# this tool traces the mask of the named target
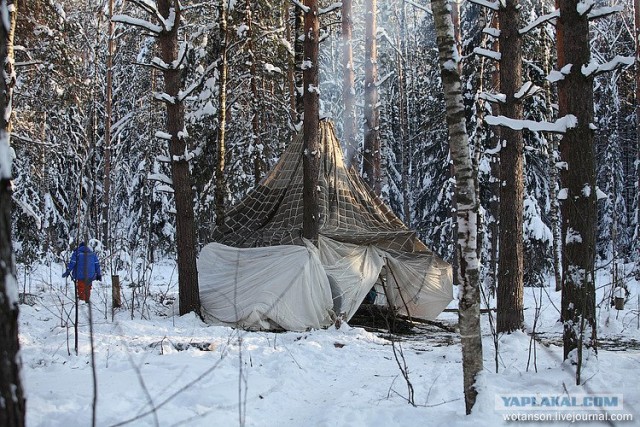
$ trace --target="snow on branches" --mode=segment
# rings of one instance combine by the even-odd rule
[[[567,115],[553,122],[538,121],[528,120],[519,120],[513,119],[503,116],[493,116],[489,115],[485,117],[485,121],[490,125],[495,126],[504,126],[516,130],[527,129],[531,131],[538,131],[564,134],[567,129],[577,127],[577,118],[572,115]]]
[[[165,18],[159,11],[156,6],[156,3],[150,0],[130,0],[132,4],[147,12],[157,20],[158,24],[154,24],[148,21],[126,15],[115,15],[112,17],[112,21],[129,25],[141,28],[145,30],[151,35],[156,37],[160,35],[161,32],[169,32],[173,30],[176,20],[176,12],[175,8],[169,8],[169,15]]]

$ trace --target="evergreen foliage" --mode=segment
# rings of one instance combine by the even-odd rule
[[[63,257],[75,238],[106,239],[100,235],[103,169],[107,33],[106,7],[70,0],[57,3],[43,0],[26,0],[18,18],[16,41],[17,82],[14,101],[13,144],[15,151],[13,232],[17,261],[27,265],[45,256]],[[452,261],[452,183],[444,115],[444,107],[432,16],[413,3],[396,0],[378,3],[378,63],[383,174],[382,196],[407,223],[440,255]],[[156,55],[154,40],[139,29],[117,23],[113,71],[112,174],[110,237],[114,250],[109,259],[113,266],[130,265],[142,257],[150,261],[173,251],[175,231],[174,199],[162,177],[170,176],[166,144],[156,135],[164,122],[164,108],[151,96],[161,82],[159,71],[146,65]],[[288,72],[294,63],[294,3],[250,0],[232,3],[228,18],[229,78],[227,86],[226,168],[227,206],[237,203],[277,160],[295,132]],[[638,257],[637,228],[638,195],[636,158],[638,149],[633,74],[625,69],[599,76],[595,83],[595,116],[599,189],[607,196],[599,201],[598,255],[601,259]],[[185,2],[181,38],[187,50],[184,62],[184,87],[201,82],[186,100],[186,126],[195,190],[194,204],[200,246],[208,243],[215,221],[214,202],[216,151],[218,128],[218,76],[210,67],[219,57],[218,11],[213,3]],[[495,39],[481,31],[492,22],[493,14],[469,1],[462,4],[461,21],[464,91],[468,132],[473,145],[482,210],[482,273],[484,283],[490,283],[493,236],[496,224],[494,208],[496,143],[494,131],[481,119],[495,108],[478,95],[492,90],[492,62],[473,54],[474,47],[492,49]],[[552,270],[550,193],[549,156],[553,156],[549,134],[525,132],[525,285],[540,286]],[[554,86],[545,80],[555,58],[554,28],[546,23],[525,36],[523,77],[543,89],[525,100],[525,119],[551,121],[556,113]],[[333,119],[338,135],[342,136],[342,88],[340,9],[321,15],[320,74],[321,113]],[[592,23],[593,56],[600,63],[610,61],[614,55],[634,56],[632,7]],[[357,100],[362,100],[364,69],[364,32],[363,1],[353,0],[353,48]],[[529,23],[553,9],[551,2],[522,1],[522,19]],[[362,141],[362,103],[356,105],[358,141]],[[144,15],[116,1],[116,14]],[[401,110],[406,111],[406,129],[401,124]],[[403,163],[403,149],[408,151],[408,162]],[[332,2],[320,2],[321,10]]]

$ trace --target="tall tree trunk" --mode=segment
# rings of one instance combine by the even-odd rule
[[[489,203],[489,213],[491,220],[487,227],[491,234],[489,260],[488,287],[493,296],[496,291],[498,280],[499,236],[500,188],[500,173],[499,148],[501,145],[501,127],[493,127],[490,142],[490,172],[489,185],[491,197]],[[491,83],[494,88],[500,88],[500,62],[495,62],[495,67],[491,73]],[[501,107],[500,103],[492,103],[492,114],[497,115],[501,115]],[[497,14],[493,14],[490,25],[494,28],[498,28],[499,26]],[[500,51],[500,42],[498,38],[493,45],[494,50]]]
[[[470,414],[476,400],[477,393],[475,381],[483,366],[481,333],[480,329],[479,266],[477,251],[477,231],[478,201],[476,193],[468,137],[466,131],[464,105],[461,90],[460,74],[457,67],[452,67],[448,64],[455,64],[459,56],[454,54],[453,23],[448,8],[448,0],[432,0],[431,2],[436,29],[440,66],[445,95],[446,113],[451,155],[454,164],[457,194],[457,216],[458,232],[456,246],[459,258],[458,280],[461,286],[459,305],[459,324],[462,348],[463,377],[466,412]]]
[[[294,50],[293,54],[288,56],[287,65],[287,80],[289,92],[289,106],[290,124],[292,127],[299,122],[298,113],[296,108],[297,104],[296,73],[296,59],[295,50]],[[289,19],[289,5],[287,2],[283,2],[283,6],[285,17],[285,26],[286,40],[291,42],[296,49],[295,38],[297,35],[296,29],[297,11],[297,6],[294,5],[293,16],[294,23],[292,29],[291,19]]]
[[[636,95],[635,99],[636,107],[636,157],[636,199],[635,203],[636,215],[636,222],[634,231],[635,243],[634,247],[636,255],[636,278],[640,281],[640,191],[640,0],[634,0],[634,20],[636,48],[635,69],[635,73]]]
[[[453,46],[455,57],[459,57],[460,53],[459,49],[460,45],[461,33],[459,17],[459,5],[454,1],[452,5],[450,2],[451,12],[451,20],[453,28],[453,35],[454,46]],[[458,202],[457,195],[458,188],[454,185],[451,192],[451,215],[452,219],[451,236],[452,241],[456,241],[458,236],[457,211],[457,206]],[[452,262],[453,284],[456,286],[460,284],[458,280],[459,274],[459,254],[454,244],[454,250],[452,256]],[[449,163],[449,175],[451,179],[455,179],[455,167],[453,163]],[[462,66],[460,62],[456,62],[457,72],[462,80]],[[475,184],[477,188],[477,182]]]
[[[561,159],[567,166],[561,171],[562,193],[561,203],[562,223],[562,264],[563,274],[561,316],[564,326],[563,338],[565,359],[571,358],[578,366],[576,382],[580,384],[580,370],[583,346],[596,348],[595,292],[594,273],[596,228],[597,224],[595,160],[593,130],[589,127],[593,120],[593,83],[591,77],[583,75],[581,68],[590,63],[589,26],[587,14],[579,14],[577,10],[579,0],[559,0],[560,16],[557,24],[562,36],[558,41],[558,68],[572,64],[569,74],[559,81],[559,113],[561,117],[570,114],[577,118],[577,126],[567,130],[560,145]]]
[[[111,176],[111,159],[112,155],[111,138],[112,104],[112,72],[114,48],[114,24],[111,20],[113,13],[114,0],[109,0],[108,46],[107,55],[106,94],[105,107],[106,111],[104,140],[105,147],[104,152],[104,170],[103,191],[102,214],[102,241],[108,251],[110,247],[109,223]]]
[[[378,77],[377,64],[377,47],[376,38],[377,26],[376,22],[377,6],[377,0],[365,0],[365,67],[364,110],[364,138],[363,161],[363,173],[365,180],[377,195],[381,195],[381,151],[379,133],[379,115],[377,81]]]
[[[552,244],[553,266],[555,281],[555,290],[559,292],[562,288],[562,276],[560,252],[561,244],[560,218],[560,209],[558,199],[558,170],[557,165],[558,159],[559,137],[555,134],[549,134],[548,152],[549,193],[550,203],[550,207],[549,211],[552,235]],[[545,76],[551,71],[553,58],[551,53],[553,40],[545,36],[543,40],[545,56],[544,64]],[[551,88],[547,86],[545,97],[546,105],[552,105],[553,101],[552,97]],[[553,122],[556,118],[552,108],[549,108],[548,121]]]
[[[318,0],[305,0],[304,4],[307,9],[304,15],[304,58],[303,65],[304,112],[303,135],[304,144],[303,161],[303,237],[316,242],[318,237],[319,227],[319,196],[317,188],[319,176],[321,148],[319,142],[319,84],[318,69],[319,33]]]
[[[304,111],[305,103],[303,98],[305,92],[304,87],[304,72],[303,61],[306,56],[306,31],[306,17],[304,12],[298,7],[294,7],[294,17],[295,21],[294,30],[294,69],[295,105],[295,116],[293,120],[298,132],[301,124],[302,116]]]
[[[164,80],[164,90],[174,101],[166,102],[167,112],[167,133],[171,136],[169,147],[174,194],[176,206],[176,227],[178,278],[179,284],[179,311],[181,316],[193,311],[200,315],[200,305],[198,279],[196,263],[197,256],[192,181],[186,151],[187,147],[184,134],[184,105],[178,98],[181,85],[181,73],[179,69],[171,68],[163,70]],[[178,59],[178,29],[180,22],[181,11],[178,0],[157,0],[158,9],[162,16],[168,18],[172,8],[175,14],[172,26],[162,31],[158,38],[161,55],[161,59],[167,64],[171,64]]]
[[[102,241],[109,254],[111,249],[110,222],[110,200],[111,178],[112,144],[111,146],[111,130],[113,103],[112,96],[113,57],[115,49],[114,30],[115,26],[111,18],[113,16],[114,0],[109,0],[108,50],[107,55],[106,101],[105,134],[104,139],[105,143],[104,162],[103,204],[102,221]],[[112,308],[121,307],[120,286],[118,276],[112,276]],[[110,260],[109,265],[109,272],[113,275],[112,264]]]
[[[226,193],[225,170],[226,142],[226,109],[227,63],[227,19],[226,2],[229,0],[219,0],[218,6],[219,20],[220,54],[220,59],[218,67],[219,77],[219,83],[218,136],[216,150],[216,161],[215,180],[216,184],[214,194],[216,218],[216,227],[222,227],[225,222],[225,205]]]
[[[353,59],[352,38],[352,30],[353,26],[352,17],[352,0],[342,0],[342,31],[343,53],[342,59],[343,71],[343,85],[344,115],[344,122],[343,126],[344,134],[344,142],[347,148],[347,165],[350,167],[355,165],[358,149],[356,139],[355,92],[355,80]]]
[[[264,157],[264,150],[260,134],[260,113],[257,106],[259,94],[258,95],[256,61],[254,51],[251,0],[246,0],[245,9],[245,17],[247,28],[247,46],[249,55],[250,67],[250,87],[252,95],[251,105],[252,123],[252,127],[251,144],[254,150],[254,159],[253,163],[254,167],[254,183],[257,185],[264,175],[266,168]]]
[[[522,328],[523,322],[523,196],[524,188],[523,165],[523,139],[522,130],[515,130],[508,127],[502,127],[500,133],[501,144],[500,153],[500,215],[498,279],[497,298],[497,332],[511,332]],[[515,96],[522,86],[522,41],[519,31],[519,0],[506,0],[499,11],[499,26],[500,30],[499,41],[501,55],[500,64],[500,92],[506,95],[506,100],[501,106],[501,114],[513,120],[523,120],[523,108],[521,100]]]
[[[12,103],[12,92],[16,81],[13,66],[13,41],[17,16],[18,1],[0,2],[0,12],[4,18],[0,22],[0,60],[3,65],[2,70],[5,78],[0,79],[0,425],[10,427],[20,427],[25,425],[26,403],[21,381],[21,363],[18,333],[18,318],[19,312],[17,283],[11,237],[11,199],[12,189],[11,180],[12,176],[11,165],[14,156],[10,144],[10,122]]]
[[[399,19],[400,35],[397,45],[397,50],[396,57],[398,77],[400,124],[401,153],[402,171],[402,189],[403,211],[404,221],[407,226],[411,227],[411,191],[410,186],[411,148],[412,144],[408,137],[407,98],[405,70],[406,66],[406,57],[404,56],[406,51],[406,4],[403,0],[400,5],[400,15]]]

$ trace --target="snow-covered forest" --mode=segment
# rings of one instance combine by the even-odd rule
[[[113,27],[111,141],[105,141],[107,59],[109,43],[108,5],[89,2],[59,2],[28,0],[18,15],[15,42],[16,77],[12,142],[16,155],[14,164],[15,210],[13,231],[16,261],[27,268],[44,260],[62,260],[71,240],[80,234],[99,241],[107,251],[111,269],[156,259],[174,252],[173,196],[164,178],[171,175],[168,169],[163,107],[153,96],[162,86],[161,72],[152,66],[156,42],[138,27],[119,23]],[[409,227],[416,230],[426,243],[447,260],[452,260],[451,187],[447,141],[433,24],[427,5],[393,1],[378,3],[378,80],[383,170],[383,196]],[[231,2],[228,20],[228,65],[225,179],[227,207],[234,204],[273,166],[299,123],[291,104],[291,73],[295,71],[293,6],[292,2]],[[633,68],[600,74],[594,82],[598,188],[608,196],[598,203],[598,256],[601,260],[637,258],[637,145],[635,113],[635,84]],[[180,39],[183,43],[184,88],[197,81],[204,82],[185,101],[186,131],[195,188],[194,205],[200,246],[208,242],[215,223],[214,195],[218,115],[218,73],[210,67],[220,55],[215,2],[185,4]],[[468,129],[476,157],[485,230],[483,248],[486,281],[494,280],[496,225],[495,176],[497,150],[490,125],[481,119],[493,106],[479,95],[495,87],[495,62],[473,51],[492,48],[495,39],[483,28],[490,25],[491,11],[470,2],[461,3],[462,60]],[[524,229],[527,285],[540,286],[552,269],[551,174],[554,134],[525,131],[525,190]],[[554,85],[546,79],[555,66],[554,25],[546,24],[527,34],[523,41],[523,78],[542,88],[524,101],[525,119],[554,121],[557,117]],[[320,75],[321,111],[333,121],[341,138],[343,120],[340,20],[335,11],[321,16]],[[623,11],[592,22],[592,60],[606,64],[617,55],[634,57],[632,2],[622,2]],[[364,44],[362,3],[354,1],[353,38],[357,122],[361,141]],[[554,8],[553,2],[521,2],[521,26],[531,23]],[[104,210],[105,151],[109,150],[111,169],[108,212]],[[143,18],[145,13],[127,3],[115,2],[113,13]]]
[[[1,0],[4,37],[13,78],[4,121],[9,151],[0,143],[0,180],[11,180],[10,241],[15,270],[3,265],[0,279],[13,274],[19,295],[18,335],[23,351],[28,421],[38,425],[87,425],[96,402],[60,398],[70,389],[48,384],[42,366],[57,368],[55,379],[65,378],[59,362],[82,371],[73,381],[91,381],[85,363],[106,367],[113,356],[114,387],[140,387],[120,414],[104,405],[92,425],[340,425],[412,425],[431,417],[439,423],[494,425],[501,420],[493,409],[493,395],[520,392],[516,376],[527,393],[624,393],[627,412],[640,415],[633,385],[612,389],[601,369],[610,371],[612,381],[625,381],[624,371],[637,369],[640,316],[640,73],[637,66],[640,14],[635,0],[518,0],[450,2],[457,66],[476,195],[479,306],[485,370],[477,380],[478,404],[466,419],[457,317],[447,310],[414,338],[396,337],[386,330],[339,327],[305,333],[250,333],[224,326],[211,327],[179,304],[188,277],[197,284],[197,274],[184,274],[185,254],[192,260],[215,236],[227,213],[264,179],[294,138],[303,134],[306,70],[317,69],[318,87],[306,86],[319,97],[319,117],[332,122],[348,164],[434,253],[453,265],[455,297],[448,308],[455,311],[463,293],[456,274],[459,270],[456,175],[450,144],[444,78],[431,2],[424,0],[187,1],[117,0]],[[581,166],[592,167],[594,188],[582,181],[582,194],[594,202],[592,270],[577,280],[566,246],[589,239],[569,221],[567,171],[574,171],[567,150],[594,152]],[[94,287],[93,315],[97,335],[89,337],[89,310],[80,311],[81,341],[79,357],[69,349],[73,302],[62,274],[74,248],[87,241],[101,260],[104,280]],[[574,105],[570,83],[575,70],[563,60],[572,54],[561,37],[575,29],[559,17],[569,7],[587,22],[588,61],[580,70],[591,88],[592,113],[584,149],[568,136]],[[567,363],[567,308],[572,307],[567,282],[584,282],[582,318],[609,347],[595,353],[595,335],[580,329],[578,367],[585,360],[582,389],[570,382],[577,375]],[[326,402],[334,417],[320,409],[324,393],[302,393],[301,399],[314,405],[297,405],[295,387],[331,389],[333,380],[306,372],[315,365],[360,384],[355,392],[344,386]],[[305,56],[305,20],[312,3],[318,8],[319,39],[317,68]],[[195,366],[173,388],[149,374],[166,357],[172,360],[156,372],[165,376],[182,364]],[[303,414],[286,416],[260,402],[272,393]],[[513,319],[500,318],[502,289],[518,298]],[[193,211],[194,240],[185,253],[184,239],[185,201]],[[372,354],[389,350],[376,363],[394,362],[381,370],[366,366],[366,380],[355,375]],[[419,371],[450,357],[443,379],[432,372],[416,380]],[[535,345],[541,346],[540,367],[550,371],[537,379],[530,371]],[[219,398],[192,404],[185,385]],[[512,193],[521,218],[513,225],[506,207]],[[121,307],[111,308],[114,276],[119,280]],[[344,370],[328,368],[341,360],[342,346],[352,352]],[[301,385],[281,365],[290,363],[304,373]],[[208,351],[221,352],[215,370],[203,359]],[[614,311],[615,289],[620,288],[627,308]],[[512,89],[507,71],[516,70],[520,81]],[[225,390],[214,388],[216,372],[222,373]],[[103,387],[100,392],[125,405],[115,392]],[[448,391],[433,384],[451,380],[456,389]],[[52,396],[33,389],[45,383]],[[349,46],[352,63],[345,62],[345,46]],[[375,382],[384,374],[397,379]],[[343,400],[355,399],[354,411]],[[198,375],[208,376],[209,390]],[[631,342],[629,354],[619,351]]]

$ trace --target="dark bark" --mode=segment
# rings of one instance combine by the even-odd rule
[[[113,15],[114,0],[109,0],[109,32],[107,61],[106,102],[105,132],[104,141],[105,145],[104,164],[103,201],[102,224],[102,241],[108,251],[111,249],[111,241],[109,233],[110,227],[111,170],[112,147],[111,142],[111,128],[113,104],[112,96],[113,58],[115,47],[114,34],[115,26],[111,19]],[[117,308],[121,306],[120,290],[119,279],[117,275],[112,275],[112,308]],[[111,274],[111,263],[109,260],[109,271]]]
[[[304,71],[302,67],[303,60],[306,56],[305,52],[306,48],[306,37],[302,37],[306,34],[306,17],[304,12],[298,7],[294,7],[294,18],[295,22],[294,29],[294,65],[293,69],[294,75],[295,113],[293,120],[294,124],[298,125],[302,119],[302,115],[304,111],[305,104],[304,99]]]
[[[177,256],[179,291],[179,313],[183,315],[193,311],[200,315],[199,289],[196,262],[197,256],[192,182],[188,160],[184,157],[187,146],[184,136],[184,104],[178,100],[178,93],[181,87],[181,70],[172,68],[164,71],[164,92],[176,101],[166,103],[167,111],[167,133],[171,135],[169,150],[171,157],[171,168],[176,208],[176,226]],[[175,23],[171,29],[161,31],[158,40],[161,54],[161,58],[165,63],[170,64],[176,60],[178,55],[178,29],[180,21],[180,8],[178,0],[157,0],[158,9],[164,17],[168,17],[170,7],[175,9]]]
[[[251,77],[250,86],[251,92],[253,97],[251,101],[252,117],[252,131],[251,140],[254,150],[254,184],[258,184],[266,172],[266,164],[263,151],[259,147],[264,145],[261,140],[260,121],[260,113],[258,109],[258,98],[259,96],[257,82],[257,73],[256,60],[254,52],[252,14],[251,1],[247,0],[245,6],[245,16],[247,28],[247,46],[250,64],[250,73]]]
[[[296,106],[297,95],[296,84],[296,56],[294,51],[294,54],[288,56],[287,65],[287,80],[289,95],[289,105],[290,125],[293,125],[299,122]],[[286,40],[292,42],[295,48],[295,39],[296,35],[295,26],[295,21],[297,18],[296,6],[294,5],[294,9],[293,14],[294,18],[293,29],[292,26],[291,19],[285,19],[285,26]],[[283,2],[284,6],[285,16],[289,17],[289,5],[285,2]]]
[[[403,221],[411,228],[412,215],[411,214],[411,194],[410,181],[411,149],[412,145],[408,135],[408,131],[409,127],[407,115],[407,92],[405,75],[406,59],[404,55],[406,51],[406,6],[403,1],[400,6],[400,36],[397,45],[397,52],[396,57],[397,65],[399,96],[400,138],[401,142],[402,180]]]
[[[511,332],[521,329],[523,325],[523,194],[524,188],[523,165],[523,137],[522,130],[516,130],[503,126],[500,131],[501,146],[500,151],[500,210],[498,279],[497,298],[497,332]],[[501,55],[500,66],[500,92],[506,95],[506,101],[501,106],[501,114],[509,118],[517,120],[523,119],[523,106],[521,100],[514,97],[522,85],[522,39],[519,33],[519,0],[507,0],[504,7],[499,9],[499,23],[500,31],[499,42]]]
[[[562,288],[562,280],[560,252],[561,244],[560,217],[560,210],[558,198],[558,169],[556,165],[558,158],[559,136],[554,134],[549,135],[548,150],[549,196],[550,202],[549,215],[551,224],[552,236],[553,270],[556,284],[554,289],[559,292]],[[552,53],[554,40],[548,37],[543,38],[545,56],[544,65],[545,74],[548,74],[552,68],[554,59]],[[545,102],[550,106],[553,102],[551,87],[547,85],[545,96]],[[554,109],[550,108],[546,119],[551,122],[557,118],[554,113]]]
[[[636,105],[635,109],[636,115],[636,200],[636,221],[634,233],[635,238],[636,260],[636,278],[640,281],[640,243],[637,242],[640,241],[640,0],[634,0],[634,19],[636,47],[635,72],[635,82],[636,86],[635,101]]]
[[[113,52],[114,54],[114,24],[111,20],[113,13],[114,0],[109,0],[109,20],[107,61],[105,113],[104,154],[104,170],[103,191],[102,214],[102,241],[106,248],[110,248],[109,225],[109,221],[111,178],[111,160],[112,154],[111,139],[112,99]]]
[[[18,292],[11,237],[11,180],[9,138],[9,121],[13,88],[15,81],[11,79],[0,79],[0,157],[0,227],[0,425],[10,427],[20,427],[25,425],[26,403],[20,377],[21,363],[19,355],[18,324],[19,307],[18,302]],[[13,37],[18,5],[16,1],[9,1],[8,5],[13,5],[14,9],[9,15],[11,27],[7,28],[0,21],[0,57],[5,75],[13,77]]]
[[[363,176],[368,184],[377,195],[381,195],[381,150],[379,134],[379,115],[377,81],[378,77],[377,62],[377,45],[376,40],[377,22],[376,18],[377,0],[365,0],[365,60],[364,115],[364,136],[363,159]]]
[[[500,186],[500,170],[499,153],[492,153],[490,165],[491,166],[490,179],[488,184],[491,196],[488,209],[491,222],[487,224],[487,228],[491,234],[491,238],[489,258],[488,287],[493,295],[495,295],[498,281],[498,252],[499,240]],[[501,136],[501,127],[492,127],[492,135],[489,142],[491,151],[500,146]],[[491,84],[496,88],[500,88],[500,62],[495,62],[495,66],[491,73]],[[492,114],[497,115],[501,115],[501,107],[500,103],[492,103]],[[499,26],[497,14],[494,15],[490,23],[492,27],[498,28]],[[494,42],[494,49],[499,51],[500,47],[499,39]]]
[[[320,221],[319,214],[319,195],[317,190],[320,164],[319,127],[319,89],[318,66],[319,36],[318,0],[305,0],[305,5],[308,9],[304,16],[304,74],[303,79],[304,97],[304,112],[303,135],[304,144],[303,161],[303,236],[312,241],[317,241]]]
[[[352,17],[352,0],[343,0],[342,5],[342,31],[343,53],[342,59],[343,71],[343,82],[344,120],[343,128],[344,136],[344,142],[347,148],[347,162],[348,166],[355,166],[358,148],[355,138],[356,132],[355,103],[355,79],[353,59],[352,38],[352,30],[353,26]]]
[[[577,126],[567,130],[560,144],[561,159],[567,166],[563,168],[560,175],[563,191],[567,195],[561,199],[562,227],[562,263],[563,273],[561,315],[564,326],[564,359],[568,359],[573,351],[577,349],[577,355],[573,360],[580,366],[583,347],[596,347],[595,292],[594,273],[596,228],[597,224],[594,139],[593,130],[589,128],[593,120],[593,83],[591,77],[583,75],[580,68],[590,62],[589,27],[587,14],[581,15],[576,11],[578,0],[559,0],[560,18],[557,23],[561,36],[558,42],[558,68],[572,64],[569,74],[558,83],[559,95],[559,113],[561,117],[571,114],[577,118]],[[579,370],[576,381],[580,382]]]
[[[18,323],[19,307],[18,309],[16,273],[14,265],[11,238],[11,187],[10,178],[0,176],[0,401],[4,402],[0,407],[0,426],[24,426],[26,405],[20,377],[21,362],[19,358]],[[0,129],[0,139],[9,140],[6,131]],[[3,146],[0,150],[0,155],[4,155],[7,149]],[[0,141],[0,144],[5,144],[9,141]],[[4,171],[0,169],[0,173],[4,175]]]

